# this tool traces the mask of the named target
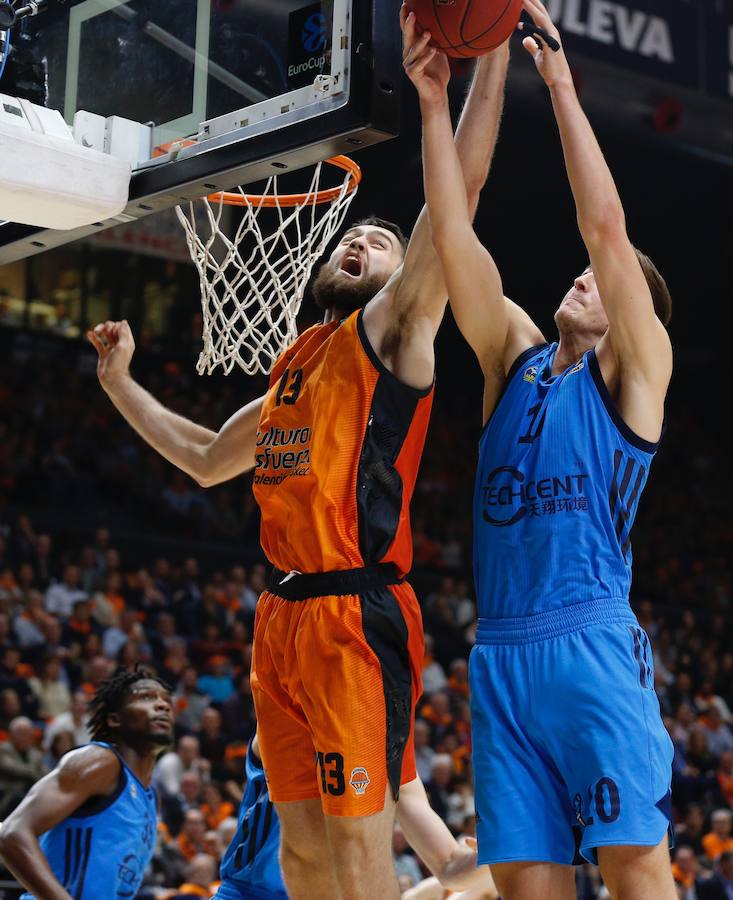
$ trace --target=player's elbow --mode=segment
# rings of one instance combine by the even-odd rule
[[[623,208],[619,200],[615,199],[605,204],[601,204],[589,211],[583,212],[579,211],[577,218],[579,228],[587,246],[591,247],[596,245],[607,244],[609,240],[626,235],[626,222]]]
[[[11,867],[13,862],[20,850],[23,841],[22,836],[22,829],[18,828],[15,822],[11,820],[5,822],[0,825],[0,857],[7,866]]]
[[[470,222],[457,223],[449,221],[432,224],[432,240],[433,246],[444,267],[456,258],[456,247],[464,247],[476,239]]]

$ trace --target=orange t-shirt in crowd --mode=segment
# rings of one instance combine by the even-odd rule
[[[695,877],[694,873],[687,873],[683,872],[677,863],[672,863],[672,872],[675,882],[687,888],[691,887],[695,881]]]
[[[227,801],[224,801],[214,808],[206,804],[202,804],[200,808],[206,820],[207,826],[210,830],[215,830],[225,819],[235,816],[235,808],[233,804]]]
[[[733,836],[726,839],[721,839],[713,832],[706,834],[702,839],[702,844],[706,855],[709,859],[714,860],[718,858],[722,852],[733,850]]]
[[[191,861],[196,854],[204,852],[203,845],[195,845],[182,831],[177,838],[177,844],[179,849],[187,861]]]

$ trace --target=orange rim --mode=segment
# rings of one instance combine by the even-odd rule
[[[236,192],[218,192],[207,195],[207,199],[211,202],[243,207],[251,205],[264,208],[291,207],[306,204],[320,204],[332,202],[342,194],[343,187],[339,186],[318,191],[314,194],[303,193],[278,195],[261,195],[243,194]],[[362,178],[362,173],[358,164],[345,155],[338,155],[324,161],[329,164],[349,173],[349,178],[345,193],[352,193],[360,183]]]

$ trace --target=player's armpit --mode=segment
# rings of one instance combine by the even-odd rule
[[[668,333],[656,313],[650,289],[635,250],[626,233],[624,222],[620,221],[585,237],[593,272],[601,301],[609,323],[607,339],[617,360],[622,378],[626,375],[646,381],[653,388],[660,387],[666,390],[672,372],[672,351]]]

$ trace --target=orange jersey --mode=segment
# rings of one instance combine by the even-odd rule
[[[403,576],[412,566],[412,548],[409,509],[432,405],[433,388],[421,391],[403,384],[381,362],[367,340],[360,310],[343,321],[308,328],[277,362],[273,370],[258,426],[254,494],[262,512],[261,545],[271,564],[284,571],[325,572],[392,562]]]

